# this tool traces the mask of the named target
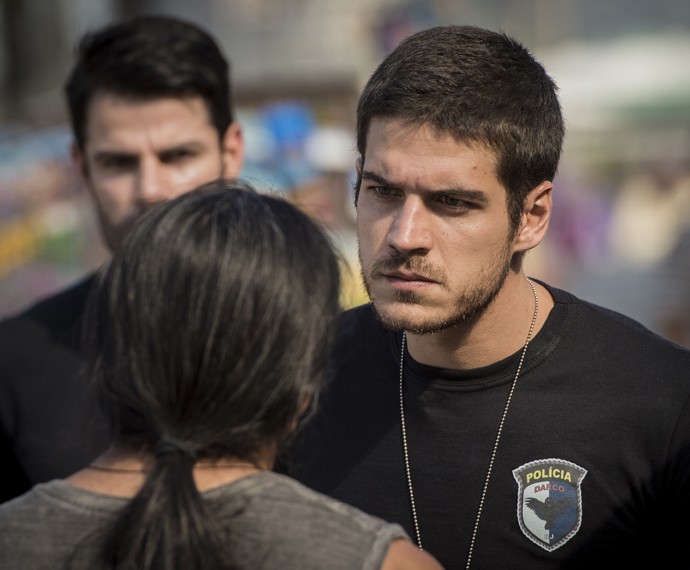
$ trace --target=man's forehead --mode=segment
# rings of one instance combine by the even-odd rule
[[[388,154],[393,154],[411,152],[416,155],[428,155],[440,158],[453,158],[459,154],[464,154],[468,152],[481,157],[495,166],[497,154],[493,148],[472,138],[466,137],[460,137],[449,131],[443,131],[429,123],[414,123],[403,119],[389,118],[373,118],[367,133],[367,146],[364,161],[370,163],[371,155],[375,153],[382,157]]]
[[[88,123],[101,120],[107,115],[134,113],[139,112],[147,116],[152,115],[169,114],[173,116],[181,112],[193,117],[198,121],[212,125],[211,116],[207,103],[201,96],[192,95],[186,96],[134,97],[106,91],[99,91],[89,100],[86,116]]]
[[[103,92],[93,98],[89,105],[85,134],[87,147],[102,148],[136,146],[144,144],[166,147],[173,147],[183,144],[199,143],[213,137],[218,138],[206,105],[201,97],[166,97],[141,99]]]
[[[469,148],[474,151],[478,151],[491,156],[495,161],[498,152],[492,146],[469,133],[461,133],[448,129],[443,129],[431,122],[415,121],[405,117],[387,116],[373,116],[369,124],[366,133],[366,148],[368,152],[372,138],[379,138],[385,135],[390,145],[390,134],[395,132],[398,136],[398,141],[403,142],[411,137],[424,138],[433,143],[442,142]]]

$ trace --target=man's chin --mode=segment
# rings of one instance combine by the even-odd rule
[[[131,216],[124,220],[117,223],[107,222],[102,222],[101,229],[105,244],[111,252],[116,251],[122,244],[128,235],[136,225],[144,212],[139,213],[139,214]]]
[[[474,321],[483,311],[485,306],[479,306],[464,311],[457,307],[455,311],[423,305],[419,303],[387,302],[378,302],[374,299],[372,303],[378,319],[386,328],[396,332],[406,332],[418,335],[427,335],[441,332]]]
[[[434,332],[438,327],[430,321],[430,316],[428,310],[418,304],[414,304],[401,302],[381,302],[373,301],[373,306],[376,314],[379,320],[386,328],[396,332],[401,332],[406,331],[418,334],[425,334],[429,332]]]

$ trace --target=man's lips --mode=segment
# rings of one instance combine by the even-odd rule
[[[395,271],[393,272],[382,272],[381,275],[384,280],[394,287],[406,289],[422,287],[438,283],[435,280],[419,274],[405,272]]]

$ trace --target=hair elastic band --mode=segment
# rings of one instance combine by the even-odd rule
[[[163,437],[154,445],[154,455],[158,458],[168,455],[177,453],[178,454],[182,454],[193,460],[196,460],[196,452],[195,447],[184,441],[170,437]]]

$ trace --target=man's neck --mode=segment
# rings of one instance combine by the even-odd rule
[[[458,325],[435,334],[419,335],[407,333],[407,341],[408,351],[415,360],[424,364],[444,368],[461,370],[478,368],[495,363],[517,352],[524,346],[535,311],[535,300],[533,291],[527,278],[521,273],[510,274],[500,292],[485,311],[473,321]],[[533,282],[539,301],[537,318],[532,337],[540,330],[554,304],[553,300],[547,290],[537,283]]]

